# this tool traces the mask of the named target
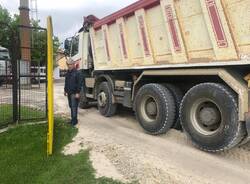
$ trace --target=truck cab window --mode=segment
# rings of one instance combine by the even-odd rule
[[[76,55],[77,53],[78,55],[79,49],[79,36],[77,36],[72,39],[71,52],[71,57]]]

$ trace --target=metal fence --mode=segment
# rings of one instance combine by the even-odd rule
[[[18,102],[19,106],[19,115],[18,119],[21,121],[34,120],[41,120],[47,118],[47,68],[46,64],[47,58],[47,43],[46,45],[47,40],[46,35],[47,37],[47,30],[43,28],[31,27],[19,26],[20,31],[21,30],[30,32],[30,48],[22,44],[22,41],[20,41],[20,51],[22,56],[22,51],[26,49],[30,51],[30,57],[31,61],[28,65],[21,61],[19,63],[18,74],[19,72],[19,84],[18,82],[19,100]]]
[[[47,70],[46,63],[47,55],[46,40],[47,42],[46,33],[46,29],[34,27],[29,27],[19,26],[18,30],[12,30],[9,36],[11,39],[9,44],[1,43],[1,36],[0,39],[0,108],[0,128],[12,123],[18,122],[44,120],[47,116]],[[20,37],[21,32],[28,32],[29,37],[25,40],[21,40]],[[9,28],[8,25],[0,22],[0,28]],[[29,53],[28,57],[29,59],[25,61],[23,55]],[[27,47],[27,39],[29,43]]]
[[[1,22],[0,23],[1,34],[0,37],[0,92],[0,127],[5,126],[10,123],[15,122],[17,121],[18,111],[17,99],[18,97],[17,92],[18,94],[17,87],[17,67],[18,51],[19,43],[18,34],[17,30],[13,30],[7,23]]]
[[[9,61],[9,60],[1,58],[0,61],[0,127],[3,126],[4,126],[14,121],[14,112],[15,114],[17,113],[13,111],[17,109],[13,107],[13,104],[15,104],[13,96],[13,78],[12,74],[7,71],[5,66]]]

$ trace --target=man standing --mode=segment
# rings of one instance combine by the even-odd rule
[[[71,110],[71,125],[75,126],[78,122],[77,116],[78,112],[78,107],[80,96],[81,87],[81,83],[82,83],[80,74],[75,67],[75,63],[71,58],[67,60],[67,62],[68,70],[66,74],[65,79],[64,95],[68,97],[68,100],[69,106]]]

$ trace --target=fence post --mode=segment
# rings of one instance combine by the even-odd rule
[[[54,124],[54,120],[53,93],[53,34],[52,19],[50,15],[47,19],[47,59],[47,65],[48,69],[47,67],[48,89],[48,125],[47,144],[47,155],[52,155],[53,149],[53,138]]]
[[[19,44],[16,31],[12,30],[11,33],[11,49],[12,57],[11,55],[12,73],[12,91],[13,99],[12,97],[13,109],[13,121],[14,123],[18,122],[19,119],[18,114],[19,109],[18,108],[18,80],[19,82],[18,73],[18,68],[17,70],[18,63],[17,65],[18,59],[18,47],[19,49],[18,42]]]

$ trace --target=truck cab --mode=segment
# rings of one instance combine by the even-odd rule
[[[92,68],[93,64],[91,52],[90,36],[88,32],[85,32],[83,31],[76,34],[72,37],[65,40],[65,51],[69,57],[71,57],[75,62],[76,68],[79,70],[87,70],[91,68]]]

